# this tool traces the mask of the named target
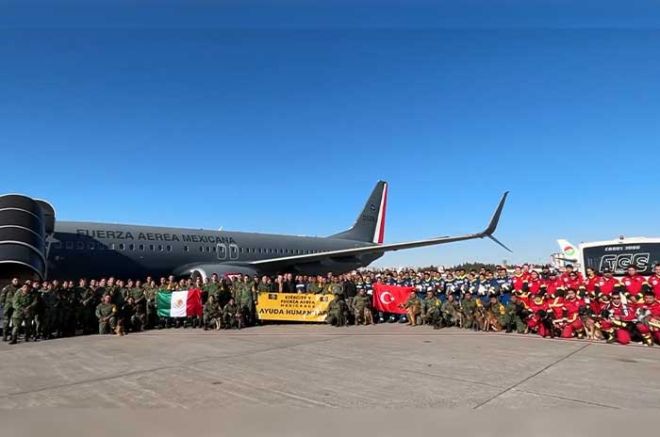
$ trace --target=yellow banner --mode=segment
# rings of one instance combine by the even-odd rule
[[[326,318],[329,303],[332,299],[334,295],[326,294],[306,294],[284,293],[271,293],[263,292],[258,294],[257,309],[257,313],[260,320],[304,321],[309,322],[324,322]]]

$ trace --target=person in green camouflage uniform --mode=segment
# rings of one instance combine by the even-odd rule
[[[422,301],[421,314],[423,323],[430,324],[436,329],[441,328],[441,307],[442,303],[435,294],[432,290],[427,290],[425,299]]]
[[[13,325],[10,344],[16,344],[18,338],[20,326],[24,323],[25,325],[25,340],[27,343],[32,335],[32,323],[33,321],[35,308],[37,304],[37,300],[31,289],[30,284],[26,283],[14,294],[12,305],[13,309],[12,320],[12,325]]]
[[[403,308],[407,310],[408,325],[415,326],[418,324],[418,318],[421,313],[421,301],[418,297],[416,292],[412,291],[404,304],[400,305]]]
[[[0,293],[0,306],[2,307],[3,315],[2,327],[3,331],[3,341],[7,341],[10,335],[10,331],[9,327],[13,312],[13,300],[14,296],[19,289],[19,282],[18,278],[12,278],[11,283],[5,286]]]
[[[99,324],[99,334],[103,335],[104,334],[115,331],[117,326],[117,321],[116,317],[117,311],[117,307],[111,302],[112,298],[108,293],[103,298],[102,302],[97,305],[95,313]]]
[[[443,319],[446,326],[454,326],[458,324],[459,316],[459,308],[457,303],[454,298],[453,294],[449,294],[446,301],[443,304],[441,310]]]
[[[464,296],[461,302],[461,310],[464,316],[463,327],[467,329],[472,329],[474,325],[474,316],[476,309],[476,301],[477,300],[473,299],[472,293],[468,292]]]
[[[251,325],[252,323],[254,312],[254,299],[252,290],[255,285],[248,275],[242,275],[241,281],[237,281],[235,285],[235,299],[238,310],[246,325]]]
[[[234,298],[232,296],[227,304],[223,307],[222,312],[222,328],[227,329],[236,328],[240,328],[238,321],[238,307],[235,302]]]
[[[80,324],[83,330],[83,334],[89,334],[95,332],[95,327],[96,323],[95,316],[95,309],[98,301],[97,300],[94,289],[86,286],[86,281],[83,279],[79,281],[78,290],[80,301]]]
[[[351,302],[353,309],[355,320],[355,325],[363,324],[368,325],[373,324],[373,317],[370,308],[371,299],[366,295],[366,291],[362,288],[358,293],[352,300]]]
[[[505,307],[505,311],[502,317],[502,324],[507,333],[513,332],[514,328],[517,333],[524,333],[526,328],[525,317],[526,319],[526,310],[523,302],[519,300],[517,295],[513,292],[508,303]]]
[[[347,307],[346,303],[342,294],[335,294],[333,300],[329,303],[328,310],[328,314],[326,318],[326,323],[338,327],[346,326],[347,321],[346,317]]]
[[[208,331],[209,327],[214,330],[217,327],[216,322],[221,321],[221,313],[216,301],[214,294],[210,294],[208,297],[206,302],[203,307],[203,329]]]

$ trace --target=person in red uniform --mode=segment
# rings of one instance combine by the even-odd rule
[[[522,267],[522,273],[524,277],[524,279],[529,279],[533,270],[530,269],[530,265],[528,264],[524,264]]]
[[[578,298],[574,289],[568,289],[564,300],[563,309],[563,317],[557,325],[561,330],[561,338],[572,338],[575,334],[579,338],[583,338],[584,328],[580,315],[583,311],[584,303],[582,299]]]
[[[636,266],[630,265],[627,270],[627,274],[620,280],[624,288],[626,299],[633,299],[635,302],[642,299],[642,287],[645,281],[643,276],[638,274]]]
[[[647,281],[654,293],[655,299],[660,300],[660,263],[654,266],[654,274],[649,277]]]
[[[551,335],[551,330],[548,328],[547,315],[549,311],[543,293],[539,293],[531,298],[528,307],[530,315],[527,321],[527,325],[530,332],[534,332],[543,337]]]
[[[565,267],[565,271],[561,274],[559,279],[564,283],[564,287],[567,289],[569,280],[570,280],[571,274],[575,273],[577,276],[581,281],[583,280],[582,275],[580,272],[575,271],[573,265],[569,264],[568,263]]]
[[[649,288],[644,293],[643,303],[639,304],[636,311],[637,321],[636,326],[643,339],[644,343],[648,346],[652,346],[654,341],[660,343],[660,301],[656,298],[653,290]]]
[[[579,277],[577,272],[573,271],[568,275],[568,279],[564,281],[564,288],[569,289],[578,290],[583,286],[584,282],[581,276],[580,275]]]
[[[596,293],[611,296],[617,286],[620,286],[620,282],[615,278],[613,276],[611,269],[607,268],[603,268],[603,275],[600,279],[596,284]]]
[[[623,345],[629,344],[631,340],[630,330],[628,330],[629,324],[633,323],[636,319],[636,311],[628,305],[623,303],[621,293],[616,293],[612,295],[611,301],[601,312],[601,330],[609,335],[607,342],[610,343],[617,342]]]
[[[527,279],[526,275],[524,275],[521,267],[517,265],[514,269],[514,273],[511,279],[513,288],[516,291],[522,290],[523,288],[524,283]]]
[[[596,273],[596,271],[592,268],[587,268],[586,273],[587,271],[587,276],[585,282],[585,287],[586,291],[591,295],[589,296],[595,296],[596,285],[598,284],[601,279]]]
[[[545,291],[546,295],[551,297],[555,295],[557,289],[563,287],[563,283],[558,277],[555,271],[548,272],[548,277],[542,282],[541,288]]]
[[[529,278],[523,281],[522,291],[529,294],[534,295],[538,294],[542,286],[543,282],[540,278],[539,273],[535,271],[532,271],[529,276]]]

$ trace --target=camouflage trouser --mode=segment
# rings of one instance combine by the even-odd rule
[[[26,316],[19,314],[14,313],[12,317],[12,326],[13,324],[12,333],[12,340],[18,337],[20,327],[23,322],[25,323],[25,337],[26,341],[32,336],[33,332],[33,316]]]
[[[155,303],[152,301],[148,301],[146,307],[146,328],[149,329],[155,326],[157,322],[157,309]]]
[[[344,315],[343,312],[329,312],[326,318],[326,323],[337,327],[346,325],[346,320]]]
[[[133,313],[130,318],[131,328],[135,331],[140,331],[144,330],[146,321],[146,315],[143,313]]]
[[[354,308],[354,315],[355,321],[353,322],[357,325],[362,323],[368,325],[373,324],[373,316],[369,308],[365,307],[361,308]]]
[[[516,315],[510,314],[506,314],[501,318],[501,322],[504,328],[508,332],[515,330],[519,333],[524,333],[526,325],[520,317]]]
[[[458,323],[459,317],[458,313],[453,311],[448,311],[443,314],[443,318],[444,318],[446,324],[452,326],[450,325],[455,325]]]
[[[9,326],[12,319],[13,309],[14,308],[3,308],[3,318],[2,325],[3,333],[3,337],[6,338],[10,335],[10,331]]]
[[[429,309],[423,317],[423,319],[424,323],[432,325],[436,325],[440,324],[441,319],[441,315],[439,310],[435,309]]]
[[[112,316],[105,320],[99,320],[99,334],[103,335],[104,334],[108,333],[108,328],[110,329],[110,333],[115,331],[114,330],[116,329],[116,325],[117,321],[115,316]]]
[[[465,316],[464,314],[463,327],[467,329],[471,329],[473,327],[474,323],[474,316],[471,314],[466,314]]]

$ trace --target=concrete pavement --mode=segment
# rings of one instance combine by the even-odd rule
[[[455,329],[432,330],[428,327],[412,327],[396,324],[383,324],[378,326],[335,328],[323,325],[272,325],[236,331],[207,332],[188,329],[152,331],[124,336],[86,336],[11,346],[5,343],[0,345],[0,408],[59,407],[69,408],[158,407],[209,408],[223,407],[346,408],[460,408],[483,409],[520,408],[584,408],[605,409],[660,408],[660,348],[609,345],[582,341],[546,340],[533,336],[473,332]]]

